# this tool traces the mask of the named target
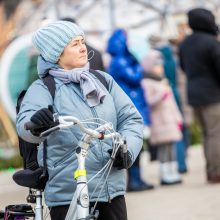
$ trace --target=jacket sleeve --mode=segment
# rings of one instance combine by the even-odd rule
[[[118,76],[121,80],[126,82],[128,84],[132,86],[136,86],[139,85],[140,82],[143,77],[141,66],[137,64],[138,65],[130,66],[130,65],[127,60],[122,58],[117,58],[119,59],[115,59],[112,63],[112,67],[113,66],[115,67],[113,68],[116,72]]]
[[[174,118],[175,118],[177,123],[179,124],[179,123],[183,124],[183,118],[181,113],[176,103],[174,95],[171,93],[170,99],[171,99],[173,113],[172,113]]]
[[[24,123],[29,122],[31,117],[34,113],[42,108],[47,108],[48,106],[53,104],[53,101],[51,96],[47,88],[43,83],[41,80],[37,80],[30,86],[24,97],[22,101],[21,107],[16,119],[16,125],[17,131],[19,136],[26,141],[33,143],[38,143],[42,142],[45,138],[41,138],[33,135],[32,134],[31,132],[24,129]]]
[[[160,87],[156,86],[156,84],[151,82],[151,80],[145,79],[143,79],[141,83],[144,93],[144,95],[150,106],[153,107],[157,105],[161,102],[163,98],[164,92]]]
[[[138,155],[142,147],[143,143],[143,120],[140,114],[130,99],[118,85],[110,75],[106,74],[105,76],[107,81],[108,81],[109,87],[109,91],[112,96],[114,101],[117,114],[117,132],[118,132],[126,138],[127,143],[129,152],[133,163]]]
[[[214,70],[215,70],[214,72],[215,76],[220,84],[220,42],[219,42],[216,40],[212,45],[210,51],[212,58],[214,66]]]

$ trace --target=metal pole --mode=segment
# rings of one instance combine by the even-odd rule
[[[108,0],[109,8],[109,17],[110,31],[112,32],[116,27],[116,20],[115,11],[115,7],[114,0]]]
[[[58,2],[60,1],[54,0],[53,0],[53,4],[55,12],[55,15],[56,19],[59,19],[60,17],[59,5],[58,7],[59,3]]]
[[[36,193],[36,200],[35,215],[35,220],[42,220],[43,218],[43,212],[42,197],[42,192],[39,190],[37,190]]]

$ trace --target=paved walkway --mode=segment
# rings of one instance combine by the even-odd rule
[[[160,186],[159,184],[158,173],[159,167],[157,162],[149,163],[146,157],[142,159],[142,167],[145,167],[144,173],[144,178],[156,185],[156,189],[152,191],[148,191],[139,193],[131,193],[127,194],[128,214],[130,220],[220,220],[220,184],[211,185],[206,183],[204,168],[205,166],[202,148],[198,147],[189,148],[188,155],[188,159],[189,173],[183,175],[183,184],[174,186]]]
[[[146,155],[142,156],[143,177],[156,185],[156,190],[148,191],[137,193],[128,193],[126,197],[129,220],[220,220],[220,184],[211,185],[206,183],[204,172],[204,160],[201,148],[191,148],[188,153],[189,173],[182,176],[185,182],[181,185],[168,187],[164,187],[159,186],[158,171],[159,167],[157,162],[149,163]],[[0,210],[7,204],[14,203],[24,203],[27,194],[27,190],[14,184],[10,177],[12,175],[7,172],[2,172],[0,175]]]

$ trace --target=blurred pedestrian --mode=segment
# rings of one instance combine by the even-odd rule
[[[107,51],[112,57],[108,70],[109,73],[130,98],[133,102],[138,110],[141,114],[143,118],[145,126],[144,132],[145,136],[149,135],[149,131],[148,127],[150,123],[150,118],[148,105],[145,103],[142,89],[140,83],[143,76],[141,67],[136,58],[129,52],[127,42],[128,39],[126,31],[122,29],[116,29],[113,33],[108,40]],[[139,155],[132,167],[128,171],[128,191],[139,191],[143,190],[152,189],[154,186],[142,180],[140,172],[140,155]]]
[[[164,59],[164,73],[169,82],[170,85],[177,105],[181,113],[183,112],[181,99],[177,84],[177,67],[178,69],[177,61],[175,58],[172,46],[167,41],[167,43],[159,48],[158,48],[163,55]],[[182,128],[183,137],[182,139],[176,142],[176,156],[178,164],[178,168],[179,172],[183,173],[187,172],[186,157],[186,151],[188,142],[187,141],[184,137],[185,133],[185,125],[183,122],[183,130]]]
[[[175,143],[182,138],[181,130],[182,126],[182,117],[174,98],[173,93],[168,81],[164,76],[163,57],[162,53],[156,50],[151,50],[144,58],[141,63],[144,70],[144,78],[141,83],[144,90],[145,97],[147,100],[151,109],[151,117],[152,123],[150,127],[151,131],[150,142],[153,146],[158,146],[158,159],[160,162],[160,180],[162,185],[170,185],[180,183],[182,182],[180,174],[178,173],[178,169],[175,152]]]
[[[215,22],[215,18],[212,12],[203,8],[196,8],[188,11],[188,22],[190,27],[193,31],[192,35],[187,36],[180,46],[180,63],[182,68],[186,74],[187,78],[188,102],[194,108],[196,115],[199,119],[202,127],[203,132],[205,159],[206,157],[206,168],[207,180],[211,183],[220,183],[220,141],[219,137],[220,129],[220,44],[217,40],[218,31],[218,27]]]

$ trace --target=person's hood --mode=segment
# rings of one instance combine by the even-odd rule
[[[43,78],[46,74],[47,75],[50,69],[56,69],[60,68],[58,64],[56,64],[46,61],[45,60],[41,55],[38,56],[37,67],[39,78]]]
[[[127,44],[127,36],[125,30],[121,29],[117,29],[117,30],[113,32],[113,33],[110,37],[107,44],[107,52],[113,56],[118,55],[125,55],[129,53],[128,51]]]
[[[211,11],[208,10],[203,8],[195,8],[197,9],[193,9],[188,12],[188,23],[190,27],[193,31],[200,31],[205,32],[216,35],[218,34],[218,27],[215,22],[215,18]]]

